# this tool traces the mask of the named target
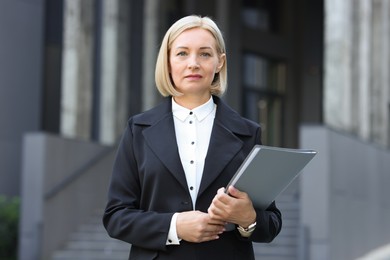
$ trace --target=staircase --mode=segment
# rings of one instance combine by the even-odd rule
[[[76,233],[72,234],[69,240],[63,249],[56,251],[51,259],[54,260],[123,260],[128,259],[130,245],[126,243],[109,237],[102,224],[101,213],[91,219],[88,223],[80,227]]]
[[[100,213],[99,216],[93,217],[89,223],[81,226],[77,232],[73,234],[64,248],[54,253],[52,260],[121,260],[128,259],[129,250],[130,248],[129,244],[110,238],[107,234],[102,224]],[[258,243],[254,243],[254,248],[256,259],[277,260],[303,260],[299,255],[299,241],[301,241],[299,227],[299,201],[295,193],[287,192],[278,197],[277,202],[277,207],[281,210],[283,219],[283,226],[280,234],[270,244]]]
[[[300,241],[302,241],[300,229],[299,210],[299,201],[296,195],[289,193],[280,195],[276,201],[277,208],[278,207],[282,214],[283,225],[280,234],[270,243],[253,243],[256,259],[277,260],[303,260],[299,250],[300,248]]]

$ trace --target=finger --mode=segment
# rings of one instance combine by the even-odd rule
[[[235,186],[229,186],[228,191],[231,196],[237,198],[243,198],[247,195],[246,194],[245,192],[242,192],[234,187]]]
[[[214,238],[220,235],[221,234],[225,231],[225,227],[224,226],[216,225],[212,225],[211,227],[210,225],[210,230],[204,232],[204,237],[208,239]]]
[[[209,225],[208,225],[206,230],[204,231],[207,232],[213,233],[217,234],[223,232],[225,229],[224,225],[216,224],[211,224]]]
[[[208,213],[212,215],[214,218],[213,214],[214,215],[218,214],[218,212],[223,211],[226,207],[227,206],[224,201],[226,200],[222,198],[223,194],[217,194],[212,201],[208,209]]]
[[[229,196],[227,195],[223,193],[224,194],[217,194],[212,201],[211,205],[217,208],[221,208],[225,207],[225,206],[228,202],[226,197],[225,199],[225,195],[227,197]]]
[[[217,194],[225,194],[226,189],[223,187],[219,189],[218,188]]]
[[[234,199],[234,196],[230,196],[230,193],[229,195],[225,193],[221,193],[216,195],[213,201],[216,206],[220,208],[222,207],[226,207],[227,205],[231,204]]]
[[[209,223],[211,224],[216,225],[224,225],[224,224],[226,221],[224,215],[217,212],[213,213],[215,212],[211,212],[209,213],[211,218],[213,222]]]
[[[221,221],[220,214],[219,215],[220,210],[213,204],[212,203],[208,209],[208,213],[210,217],[210,223],[214,224],[216,222]]]
[[[199,242],[203,242],[207,241],[214,240],[218,239],[220,234],[222,234],[225,230],[225,228],[223,226],[219,225],[208,225],[208,227],[199,234],[193,241]]]
[[[224,226],[226,223],[226,221],[222,219],[218,218],[210,218],[210,222],[209,223],[210,225],[214,225],[224,228]]]

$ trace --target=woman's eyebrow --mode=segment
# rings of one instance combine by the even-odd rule
[[[189,47],[183,46],[178,46],[174,49],[189,49]],[[202,47],[198,48],[200,49],[212,49],[212,47],[206,46]]]

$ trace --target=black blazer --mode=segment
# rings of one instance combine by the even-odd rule
[[[257,215],[257,228],[249,239],[241,237],[237,230],[223,233],[218,240],[201,243],[190,243],[182,240],[180,245],[166,245],[166,241],[172,216],[176,212],[194,210],[186,182],[185,174],[180,159],[176,141],[171,103],[171,97],[164,100],[160,105],[148,111],[130,118],[119,145],[114,165],[108,193],[108,200],[103,219],[104,226],[110,236],[127,242],[132,245],[129,259],[241,259],[255,259],[251,242],[271,242],[280,231],[282,221],[280,212],[273,203],[266,211],[256,209]],[[219,188],[225,187],[238,168],[255,144],[260,144],[261,130],[259,125],[240,116],[217,97],[213,97],[217,108],[203,174],[196,203],[195,209],[206,212]]]

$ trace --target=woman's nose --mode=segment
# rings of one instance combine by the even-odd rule
[[[199,64],[197,58],[197,57],[192,56],[189,60],[189,61],[188,65],[189,69],[197,69],[199,68]]]

